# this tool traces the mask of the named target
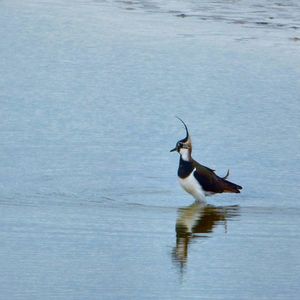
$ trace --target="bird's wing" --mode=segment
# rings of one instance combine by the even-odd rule
[[[193,166],[196,168],[197,172],[209,174],[215,174],[215,170],[212,169],[203,165],[202,165],[195,160],[193,158]]]
[[[206,191],[210,191],[216,193],[228,192],[239,193],[239,189],[242,189],[242,187],[231,182],[225,179],[220,177],[211,169],[198,163],[197,161],[193,160],[193,164],[196,169],[195,174],[194,172],[195,177],[202,186]]]

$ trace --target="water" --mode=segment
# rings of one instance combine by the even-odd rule
[[[184,1],[91,1],[43,0],[15,1],[0,1],[0,71],[0,141],[0,212],[1,216],[0,281],[1,299],[294,299],[299,295],[300,264],[299,245],[300,206],[298,202],[300,158],[299,111],[300,13],[297,1]],[[176,179],[178,155],[169,151],[185,133],[175,114],[186,120],[192,136],[194,157],[223,175],[230,168],[230,179],[244,187],[242,194],[214,196],[208,199],[209,206],[193,205],[193,199],[182,191]]]

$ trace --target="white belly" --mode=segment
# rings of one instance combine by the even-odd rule
[[[206,193],[204,191],[201,186],[193,175],[194,171],[189,175],[189,176],[183,179],[179,177],[179,181],[181,185],[184,190],[192,195],[196,200],[201,201],[205,201],[205,197]]]

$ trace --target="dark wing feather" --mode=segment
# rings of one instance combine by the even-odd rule
[[[193,164],[196,169],[199,168],[204,168],[210,171],[215,172],[215,170],[210,168],[203,165],[202,165],[193,159],[192,160]]]
[[[194,174],[195,177],[201,185],[205,191],[209,191],[215,193],[221,193],[225,192],[236,193],[240,193],[239,189],[242,189],[242,187],[229,181],[222,178],[215,174],[214,170],[204,166],[197,162],[198,161],[193,160],[193,164],[196,169],[196,171]]]

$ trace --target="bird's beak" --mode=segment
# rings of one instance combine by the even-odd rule
[[[177,150],[176,146],[175,148],[171,149],[170,152],[173,152]]]

